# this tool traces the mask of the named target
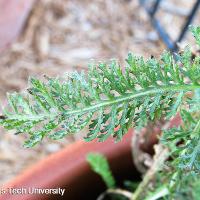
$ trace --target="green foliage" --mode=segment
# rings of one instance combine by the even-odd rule
[[[162,142],[169,147],[171,154],[171,155],[174,159],[173,158],[174,165],[183,170],[188,171],[199,171],[200,169],[200,120],[199,122],[200,117],[200,113],[193,113],[193,114],[185,110],[181,110],[181,116],[184,123],[181,126],[173,128],[164,132],[162,139]]]
[[[198,45],[200,46],[200,27],[192,26],[190,26],[190,30],[195,38]]]
[[[165,185],[161,185],[163,186],[157,187],[155,191],[151,192],[148,193],[147,196],[144,200],[158,200],[162,198],[167,198],[165,197],[169,195],[169,191],[167,187]]]
[[[195,176],[195,181],[193,180],[190,181],[190,184],[192,181],[192,195],[194,200],[198,200],[200,196],[200,181],[199,176]]]
[[[86,142],[98,138],[99,141],[104,141],[110,136],[114,137],[118,142],[131,126],[139,129],[145,126],[148,122],[162,118],[169,120],[179,112],[181,114],[182,122],[181,126],[164,131],[161,141],[169,148],[171,159],[168,163],[171,173],[167,181],[168,183],[157,187],[157,190],[150,194],[150,199],[156,199],[155,195],[162,194],[170,196],[169,199],[184,199],[175,195],[180,195],[179,191],[185,190],[181,195],[185,192],[195,198],[199,195],[199,187],[200,183],[195,180],[191,187],[195,189],[187,192],[185,187],[190,176],[183,180],[181,184],[185,184],[180,187],[180,179],[177,179],[178,175],[183,173],[188,174],[195,172],[199,175],[200,165],[200,56],[193,57],[190,47],[186,47],[184,51],[176,56],[177,60],[168,52],[164,52],[159,59],[151,58],[147,60],[129,53],[127,60],[127,66],[122,69],[118,63],[114,60],[107,63],[102,62],[90,64],[87,74],[84,72],[73,72],[63,77],[57,78],[45,77],[44,81],[34,78],[30,78],[28,90],[21,94],[18,93],[8,94],[8,106],[3,109],[3,114],[0,118],[0,124],[8,130],[15,130],[16,134],[27,133],[30,137],[25,143],[25,147],[31,147],[40,142],[43,138],[47,136],[54,140],[61,139],[67,135],[76,133],[88,125],[90,131],[85,138]],[[102,155],[96,154],[90,154],[87,158],[94,171],[100,174],[108,187],[114,187],[115,183],[106,160]],[[191,26],[190,29],[195,38],[198,45],[200,46],[200,27]],[[183,195],[185,199],[188,195]]]
[[[97,153],[91,153],[87,155],[87,160],[89,163],[94,172],[95,172],[101,176],[107,187],[108,188],[114,188],[115,186],[115,180],[110,169],[108,162],[104,155]]]
[[[158,180],[155,186],[154,184],[154,189],[153,191],[149,191],[145,200],[162,200],[160,199],[167,200],[197,200],[199,199],[200,191],[200,178],[199,174],[195,173],[190,173],[186,174],[180,171],[173,174],[173,176],[169,175],[169,172],[166,171],[159,175],[159,182]]]
[[[56,140],[77,132],[89,124],[89,132],[85,140],[88,141],[98,138],[100,142],[105,140],[111,136],[115,137],[117,141],[122,139],[123,135],[127,132],[130,127],[140,128],[146,125],[149,120],[154,120],[166,115],[167,120],[175,115],[181,106],[186,93],[200,88],[199,81],[200,77],[199,56],[192,60],[191,51],[187,47],[183,54],[179,56],[179,60],[175,61],[170,53],[166,52],[162,55],[160,61],[153,58],[146,60],[144,58],[135,56],[131,52],[126,60],[128,64],[123,71],[115,59],[107,63],[90,64],[87,75],[83,72],[79,73],[76,71],[61,78],[51,78],[47,77],[44,81],[34,78],[30,78],[28,91],[23,94],[14,93],[8,95],[9,106],[4,111],[4,116],[2,116],[0,122],[6,129],[15,129],[17,133],[28,133],[30,137],[25,143],[25,147],[31,147],[38,143],[46,136]],[[196,35],[197,30],[193,28],[194,35]]]

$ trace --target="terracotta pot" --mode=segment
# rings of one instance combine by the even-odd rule
[[[104,184],[100,177],[91,170],[86,160],[86,155],[91,152],[96,152],[103,153],[108,159],[113,173],[118,182],[118,186],[120,186],[124,180],[139,180],[140,176],[133,164],[131,152],[131,139],[133,131],[131,129],[123,138],[122,142],[115,143],[111,137],[103,143],[95,141],[87,143],[83,141],[79,141],[67,147],[63,150],[48,157],[16,178],[5,186],[4,187],[7,193],[0,195],[0,200],[24,200],[65,199],[76,200],[85,199],[89,200],[94,199],[103,191],[106,189]],[[38,195],[34,194],[12,195],[7,192],[7,188],[26,188],[26,190],[33,187],[34,188],[62,188],[66,189],[63,198],[59,195]],[[157,136],[161,133],[160,129],[154,127],[146,143],[141,144],[141,149],[146,152],[151,153],[152,147],[157,141]],[[169,123],[169,127],[177,126],[181,123],[180,116],[178,115]],[[142,131],[140,135],[145,135],[146,133],[150,133],[147,128]],[[143,149],[146,145],[148,148]]]
[[[20,33],[27,18],[30,11],[35,0],[0,0],[0,51],[4,50],[7,47],[13,42]]]
[[[129,131],[124,137],[122,141],[117,143],[114,143],[113,139],[108,139],[105,143],[100,143],[95,141],[87,143],[83,141],[79,141],[69,146],[63,150],[46,158],[46,159],[42,161],[32,168],[31,168],[23,174],[16,178],[5,186],[4,188],[25,188],[27,189],[32,187],[39,188],[55,188],[59,187],[66,188],[65,195],[62,199],[60,195],[50,195],[52,196],[44,195],[42,196],[29,194],[17,195],[6,194],[0,195],[0,200],[20,200],[65,199],[73,200],[88,199],[95,199],[100,193],[106,189],[104,184],[99,176],[92,172],[86,160],[86,155],[90,152],[99,152],[104,154],[108,159],[115,177],[117,178],[119,186],[124,179],[139,179],[139,175],[137,171],[134,167],[131,157],[131,141],[132,131]]]

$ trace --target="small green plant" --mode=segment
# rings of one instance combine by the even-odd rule
[[[98,199],[102,199],[110,197],[109,199],[114,200],[125,200],[130,199],[131,195],[132,195],[129,191],[120,189],[116,187],[116,181],[113,175],[109,166],[109,164],[105,156],[101,154],[97,153],[89,153],[87,156],[87,160],[91,167],[94,172],[100,175],[102,179],[107,187],[107,191],[99,195]],[[137,183],[129,181],[125,180],[127,181],[124,181],[124,185],[125,187],[130,189],[131,187],[131,191],[135,187]]]
[[[56,78],[44,77],[47,79],[43,81],[34,78],[30,78],[29,83],[29,87],[25,93],[21,94],[16,93],[8,94],[9,106],[3,109],[3,114],[0,120],[1,125],[7,129],[14,129],[18,135],[24,133],[29,134],[29,139],[23,144],[27,147],[33,147],[45,137],[49,137],[54,140],[61,139],[67,135],[76,133],[88,125],[90,131],[85,138],[86,142],[98,138],[99,141],[105,141],[108,137],[113,136],[117,141],[121,140],[131,126],[139,129],[147,125],[148,122],[158,120],[162,118],[168,121],[172,118],[179,112],[182,119],[182,124],[175,128],[163,130],[163,133],[159,143],[164,146],[155,156],[153,165],[154,169],[151,167],[150,172],[145,175],[143,180],[130,199],[134,200],[141,199],[151,200],[162,199],[197,199],[199,192],[198,188],[199,184],[198,180],[200,167],[200,56],[193,57],[190,47],[186,47],[182,53],[176,55],[175,57],[168,52],[164,52],[159,59],[151,58],[146,60],[142,57],[135,56],[131,53],[128,54],[127,65],[123,70],[114,59],[108,63],[91,63],[87,74],[75,72],[68,74],[62,78]],[[88,158],[95,171],[101,174],[105,180],[110,177],[107,185],[115,185],[108,167],[105,161],[100,155],[92,156]],[[190,29],[196,39],[197,44],[200,45],[200,27],[191,26]],[[148,192],[142,192],[143,188],[148,188]],[[103,168],[99,168],[98,162],[100,162]],[[153,173],[154,179],[154,183],[151,182]],[[187,186],[189,180],[193,182]],[[150,181],[153,187],[149,188]]]
[[[91,153],[87,155],[87,160],[90,164],[94,172],[95,172],[101,176],[105,183],[108,189],[109,188],[114,188],[116,184],[108,163],[107,159],[101,154],[97,153]]]

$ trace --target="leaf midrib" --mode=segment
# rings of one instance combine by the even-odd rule
[[[116,97],[115,99],[111,100],[103,100],[94,105],[88,106],[84,108],[81,108],[64,112],[56,113],[58,112],[46,114],[38,114],[34,116],[32,115],[15,115],[9,116],[9,119],[24,120],[34,121],[39,120],[52,119],[61,115],[65,116],[79,114],[87,113],[88,112],[97,110],[103,107],[107,107],[116,104],[133,100],[133,99],[160,93],[173,92],[189,91],[197,89],[200,89],[200,85],[170,85],[166,86],[161,86],[157,88],[152,88],[141,91],[135,91],[134,89],[133,93],[129,93],[122,96]]]

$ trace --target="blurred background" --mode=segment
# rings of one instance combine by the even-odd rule
[[[155,29],[152,25],[151,20],[143,7],[141,7],[138,0],[55,0],[42,0],[38,1],[34,0],[0,0],[0,98],[1,104],[6,105],[6,92],[23,91],[27,88],[27,81],[29,76],[36,76],[41,77],[45,74],[51,76],[58,76],[73,70],[87,70],[87,66],[91,59],[100,60],[108,60],[115,57],[123,66],[125,64],[124,60],[128,52],[131,51],[138,55],[142,55],[146,58],[152,56],[158,57],[166,47]],[[24,139],[23,135],[15,135],[0,129],[0,185],[2,185],[38,161],[50,154],[58,151],[74,141],[81,139],[84,134],[87,130],[83,130],[82,133],[68,137],[59,141],[51,141],[47,139],[32,149],[25,149],[22,147]],[[163,0],[160,4],[155,16],[166,30],[172,40],[176,40],[188,16],[196,1],[194,0]],[[182,47],[189,43],[193,45],[194,41],[188,32],[179,45]],[[197,11],[193,23],[198,24],[200,15]],[[147,0],[148,4],[154,3],[154,1]]]

